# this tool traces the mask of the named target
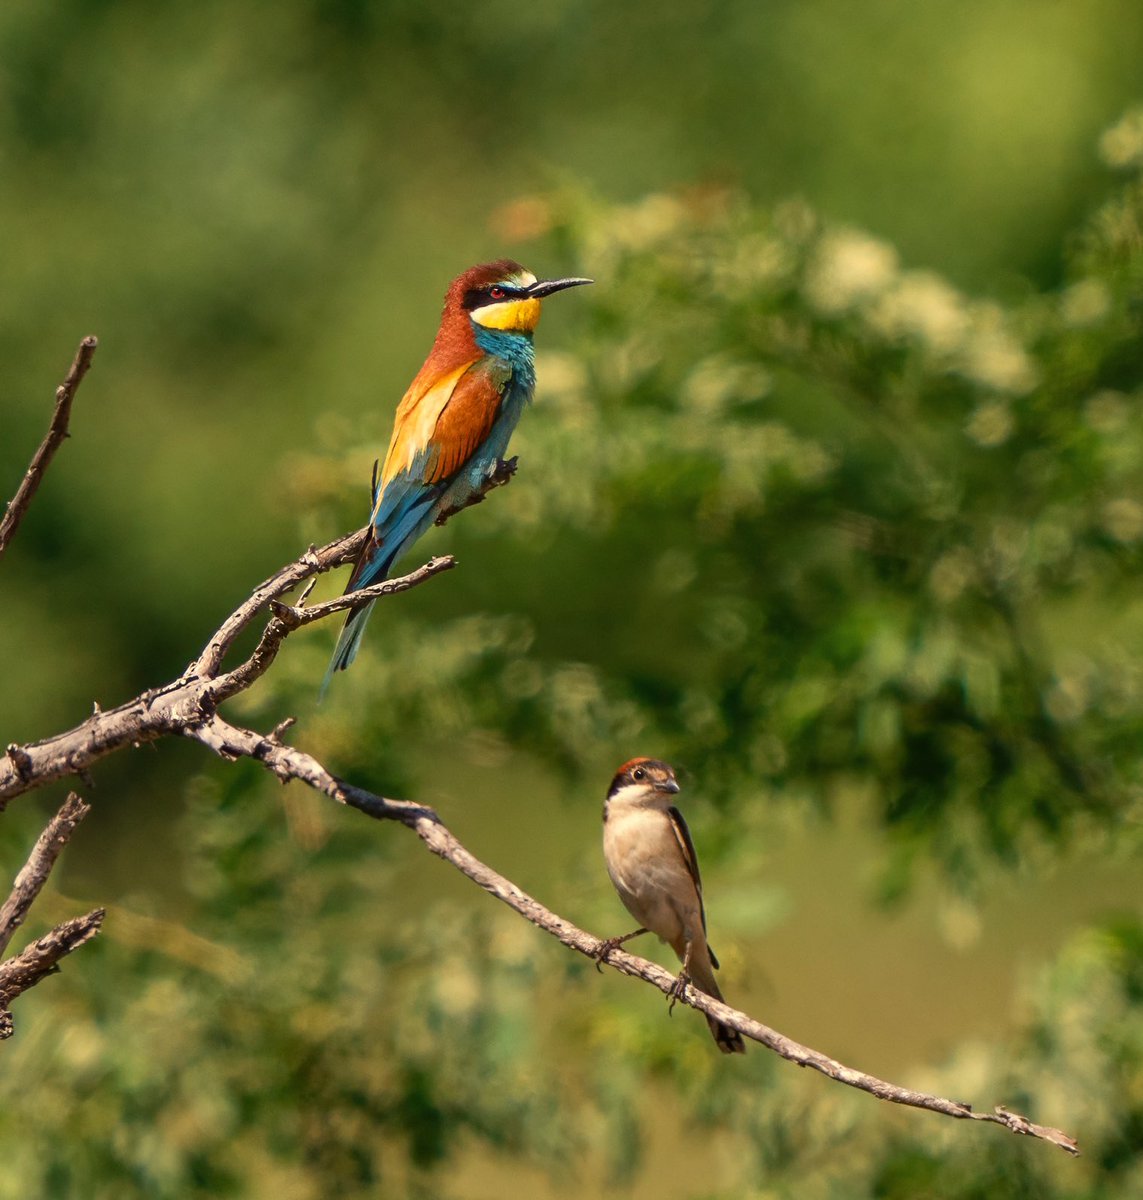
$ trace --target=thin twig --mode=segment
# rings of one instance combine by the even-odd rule
[[[0,521],[0,557],[2,557],[23,519],[50,463],[59,447],[68,435],[68,425],[72,402],[77,389],[90,367],[98,342],[94,336],[88,336],[81,341],[72,364],[63,383],[56,389],[56,403],[48,432],[35,454],[13,499],[7,504],[5,513]]]
[[[335,613],[359,608],[378,599],[408,590],[455,566],[457,560],[450,555],[432,559],[406,576],[387,579],[381,582],[308,607],[286,605],[276,600],[269,601],[272,615],[253,654],[241,666],[220,677],[212,692],[216,703],[246,689],[270,667],[286,637],[297,629]]]
[[[82,774],[111,753],[152,742],[166,736],[181,736],[211,720],[219,703],[252,686],[271,665],[282,640],[291,631],[280,615],[272,615],[256,649],[244,662],[226,674],[215,676],[226,650],[242,630],[252,623],[271,600],[312,576],[348,562],[366,534],[362,531],[308,552],[259,586],[253,595],[226,618],[198,660],[172,683],[150,690],[115,708],[97,711],[71,730],[35,743],[9,745],[0,757],[0,811],[14,798],[54,780]],[[326,615],[368,600],[370,593],[384,597],[419,585],[453,565],[452,558],[434,559],[415,571],[322,606],[288,611]]]
[[[103,919],[102,909],[58,926],[18,955],[0,963],[0,1041],[10,1037],[14,1030],[14,1022],[9,1007],[16,997],[56,969],[59,958],[75,949],[94,935]],[[10,894],[0,910],[0,958],[44,885],[61,851],[76,827],[91,808],[72,792],[39,837],[26,863],[17,876]]]
[[[0,958],[24,920],[31,905],[39,894],[62,849],[79,823],[91,809],[74,793],[70,793],[62,806],[39,837],[25,865],[16,878],[11,893],[0,910]]]
[[[47,976],[57,972],[59,960],[93,938],[100,930],[106,911],[100,907],[85,915],[62,923],[25,948],[20,954],[0,963],[0,1041],[12,1035],[13,1027],[10,1006],[15,999]]]
[[[512,909],[568,947],[596,962],[606,943],[559,916],[471,854],[447,828],[432,807],[383,797],[338,780],[314,757],[279,741],[217,718],[187,733],[226,759],[248,757],[261,762],[284,783],[296,778],[333,799],[378,820],[396,820],[414,831],[427,848]],[[1060,1130],[1037,1124],[998,1105],[993,1112],[977,1112],[968,1104],[902,1087],[845,1065],[774,1030],[746,1014],[712,998],[688,985],[681,998],[685,1003],[713,1017],[788,1060],[888,1102],[935,1112],[949,1117],[1000,1124],[1013,1132],[1047,1141],[1074,1155],[1079,1153],[1075,1140]],[[655,963],[614,948],[603,959],[624,974],[641,979],[671,996],[677,977]]]
[[[341,537],[321,548],[311,546],[305,554],[267,579],[226,618],[197,659],[188,668],[186,674],[213,677],[219,672],[226,653],[235,640],[253,621],[262,609],[302,582],[356,560],[372,533],[371,527],[367,526],[354,533]],[[407,589],[415,584],[406,581],[420,573],[414,571],[412,576],[390,579],[328,602],[319,615],[358,607],[372,599]],[[499,461],[475,495],[480,497],[506,484],[515,472],[517,460]],[[455,564],[450,556],[429,561],[436,564],[428,573],[435,574]],[[444,513],[435,523],[439,526],[478,499],[472,498],[467,504]]]
[[[188,667],[186,674],[212,678],[219,670],[226,652],[245,628],[249,626],[265,606],[302,582],[355,560],[370,533],[369,526],[341,537],[320,548],[311,546],[306,553],[261,583],[225,620],[208,642],[198,659]]]

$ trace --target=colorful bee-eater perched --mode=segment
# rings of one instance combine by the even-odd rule
[[[440,517],[462,508],[477,499],[502,459],[524,407],[532,398],[535,384],[533,332],[540,318],[542,298],[564,289],[593,282],[589,279],[569,278],[541,281],[513,260],[503,259],[470,268],[454,280],[447,291],[441,322],[430,353],[397,408],[392,437],[373,496],[372,533],[349,579],[347,594],[387,578],[394,562]],[[350,613],[341,633],[325,680],[354,661],[372,604]]]

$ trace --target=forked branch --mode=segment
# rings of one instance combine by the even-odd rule
[[[90,806],[86,804],[74,793],[70,793],[62,806],[39,837],[25,865],[16,877],[11,893],[0,910],[0,957],[4,953],[17,929],[21,926],[32,904],[42,889],[61,851],[70,838],[76,827],[90,811]]]
[[[25,948],[21,953],[0,964],[0,1041],[12,1036],[13,1026],[10,1006],[14,999],[49,975],[56,973],[61,959],[93,938],[100,930],[106,910],[99,908],[57,926]]]
[[[0,1041],[12,1035],[13,1027],[10,1006],[13,1000],[44,977],[58,970],[58,960],[88,940],[99,930],[105,911],[100,909],[59,925],[29,946],[20,954],[0,963]],[[38,839],[25,865],[17,876],[10,894],[0,910],[0,958],[23,921],[32,904],[42,889],[62,849],[78,824],[91,809],[72,792]]]

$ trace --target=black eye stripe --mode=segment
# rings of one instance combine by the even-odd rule
[[[463,303],[464,309],[471,310],[493,303],[499,303],[509,299],[526,298],[527,289],[505,283],[497,283],[470,289],[465,293]]]

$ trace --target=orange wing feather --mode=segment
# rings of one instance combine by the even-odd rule
[[[431,446],[433,450],[426,463],[422,483],[432,484],[448,478],[460,469],[490,432],[500,408],[504,386],[510,375],[510,368],[490,364],[481,368],[481,358],[462,364],[422,390],[416,380],[398,409],[394,432],[382,473],[382,488],[402,471],[410,469],[418,456]]]
[[[426,471],[425,483],[434,483],[451,476],[463,466],[489,434],[500,410],[504,388],[511,371],[496,364],[473,367],[459,379],[436,424],[432,441],[438,452]]]
[[[439,420],[459,381],[478,360],[474,358],[463,362],[443,375],[429,374],[424,370],[415,378],[399,405],[395,417],[393,434],[382,469],[381,480],[382,491],[400,472],[410,469],[415,459],[430,443]]]

